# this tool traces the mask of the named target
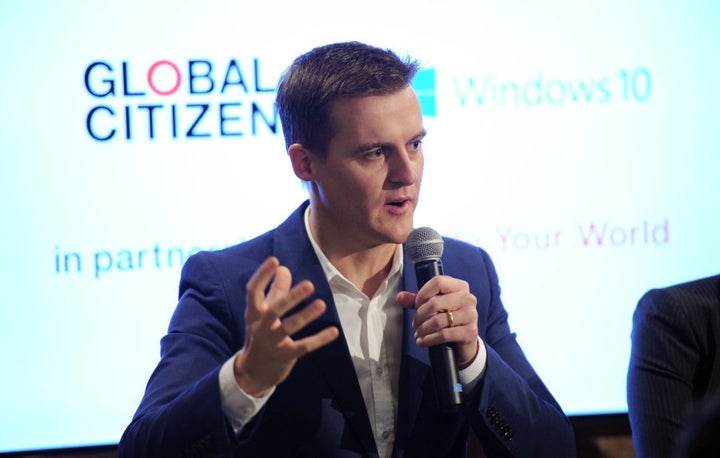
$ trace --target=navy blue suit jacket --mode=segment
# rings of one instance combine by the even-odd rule
[[[298,335],[310,335],[332,324],[342,329],[327,280],[307,236],[302,218],[307,201],[277,228],[253,240],[220,251],[199,253],[188,260],[182,271],[179,302],[161,346],[161,360],[150,379],[143,399],[118,448],[119,456],[215,456],[282,457],[293,456],[322,457],[377,457],[375,442],[349,351],[342,335],[331,344],[301,358],[258,415],[236,437],[221,411],[218,377],[219,367],[244,345],[245,332],[244,313],[247,281],[262,261],[274,254],[292,273],[294,282],[308,278],[316,287],[315,295],[324,299],[328,306],[327,312]],[[498,280],[490,259],[482,249],[446,238],[443,260],[445,274],[469,281],[471,292],[478,298],[479,332],[487,347],[488,359],[484,377],[472,393],[465,393],[465,408],[459,413],[443,414],[436,408],[427,349],[414,344],[412,324],[413,311],[404,310],[396,434],[393,457],[465,457],[469,426],[476,432],[487,456],[554,457],[574,456],[574,437],[569,421],[524,356],[508,326],[506,312],[500,302]],[[417,292],[412,261],[404,259],[403,289]]]
[[[648,291],[639,301],[633,316],[632,347],[627,380],[627,398],[635,451],[638,458],[659,458],[672,456],[681,433],[686,426],[696,405],[720,394],[720,275]]]

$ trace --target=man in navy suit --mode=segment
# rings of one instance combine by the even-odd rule
[[[567,418],[528,362],[510,330],[492,261],[482,249],[452,239],[444,239],[443,272],[417,290],[412,263],[401,249],[412,229],[423,170],[422,142],[425,134],[420,106],[411,85],[418,64],[398,58],[393,52],[353,42],[318,47],[297,58],[280,80],[277,103],[293,171],[309,188],[309,198],[283,224],[251,241],[219,251],[199,253],[188,260],[182,271],[179,302],[162,343],[162,359],[148,382],[145,395],[119,446],[119,456],[380,457],[466,457],[469,430],[473,430],[486,456],[574,457],[574,436]],[[463,408],[448,412],[437,408],[427,347],[452,343],[463,391]],[[257,195],[272,191],[271,183]]]
[[[627,381],[627,398],[634,445],[637,457],[659,458],[672,456],[682,432],[693,419],[692,414],[704,403],[716,396],[720,396],[720,275],[648,291],[639,301],[633,317],[632,346]]]

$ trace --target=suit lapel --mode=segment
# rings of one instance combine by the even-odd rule
[[[402,350],[399,383],[399,394],[395,448],[394,453],[400,450],[406,450],[414,426],[417,420],[418,412],[422,403],[424,394],[423,387],[429,374],[430,363],[427,348],[419,347],[415,342],[412,322],[415,311],[404,309],[403,313]],[[417,286],[413,266],[409,258],[405,256],[403,264],[403,271],[402,288],[407,291],[417,293]]]
[[[333,343],[313,353],[317,369],[329,386],[339,410],[343,412],[348,423],[359,438],[361,443],[365,445],[369,454],[378,454],[368,415],[353,363],[339,319],[329,286],[323,273],[322,280],[315,282],[318,296],[330,298],[328,304],[328,309],[324,315],[307,327],[309,334],[316,333],[329,326],[334,325],[340,330],[341,334]]]

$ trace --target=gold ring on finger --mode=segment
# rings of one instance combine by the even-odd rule
[[[449,327],[452,328],[455,326],[455,322],[454,317],[452,311],[447,310],[446,312],[448,316],[449,322]]]

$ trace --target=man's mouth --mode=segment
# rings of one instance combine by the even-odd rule
[[[406,206],[410,201],[410,199],[406,198],[405,199],[401,199],[388,202],[387,205],[400,208]]]

